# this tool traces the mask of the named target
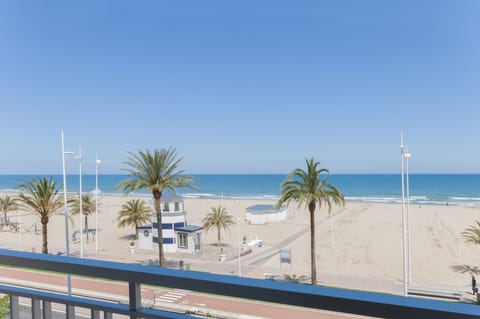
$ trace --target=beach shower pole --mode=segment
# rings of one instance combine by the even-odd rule
[[[95,172],[96,177],[95,198],[95,220],[96,224],[95,231],[95,246],[96,246],[95,250],[98,254],[99,249],[98,244],[98,240],[99,236],[98,231],[98,190],[99,192],[98,185],[98,167],[101,162],[96,155],[96,162],[95,160],[96,168]]]
[[[411,272],[412,267],[411,258],[411,247],[410,240],[411,242],[410,234],[409,211],[410,198],[409,187],[409,160],[411,157],[411,153],[408,152],[408,148],[407,146],[405,155],[406,163],[406,219],[407,241],[407,248],[408,270],[408,283],[410,284],[412,280],[412,270]]]
[[[407,285],[408,275],[407,250],[407,240],[406,225],[405,202],[405,194],[404,175],[404,171],[405,147],[403,144],[403,133],[401,130],[401,143],[400,147],[401,153],[401,175],[402,197],[402,215],[403,225],[402,229],[403,237],[403,255],[404,289],[404,295],[408,297],[408,287]]]
[[[65,155],[68,154],[75,154],[72,152],[66,152],[64,146],[64,133],[62,129],[61,133],[62,147],[62,155],[63,177],[64,199],[64,207],[65,227],[66,249],[66,256],[70,256],[69,230],[68,220],[67,191],[66,171],[65,162]],[[71,275],[67,274],[68,295],[71,295]]]

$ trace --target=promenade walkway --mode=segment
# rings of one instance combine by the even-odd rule
[[[228,319],[262,319],[266,318],[287,319],[298,317],[304,319],[339,319],[368,318],[354,315],[315,310],[267,303],[263,303],[247,300],[202,294],[186,290],[171,289],[154,287],[142,287],[142,304],[146,307],[150,307],[183,313],[187,311],[210,315],[214,317]],[[0,283],[40,288],[60,292],[66,292],[67,282],[67,276],[49,273],[41,273],[32,271],[0,267]],[[84,278],[72,277],[72,294],[126,303],[128,294],[128,284],[95,280]]]

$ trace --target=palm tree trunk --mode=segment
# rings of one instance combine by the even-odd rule
[[[219,226],[217,226],[217,238],[218,244],[220,247],[221,243],[221,232]]]
[[[311,238],[310,236],[311,244],[311,271],[312,285],[316,285],[317,283],[316,268],[316,258],[315,231],[315,205],[314,203],[309,205],[310,217],[310,230]]]
[[[47,229],[48,223],[42,223],[42,253],[44,254],[48,254],[48,244],[47,235],[48,231]]]
[[[155,191],[155,189],[152,193],[155,201],[154,206],[155,204],[155,208],[157,220],[158,245],[159,249],[159,266],[161,267],[165,267],[166,263],[165,264],[165,259],[163,245],[163,239],[162,222],[161,201],[161,197],[162,193],[159,191]]]

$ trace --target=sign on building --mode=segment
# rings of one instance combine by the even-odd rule
[[[283,248],[279,250],[280,260],[280,264],[284,263],[289,264],[291,264],[291,249],[289,248]]]

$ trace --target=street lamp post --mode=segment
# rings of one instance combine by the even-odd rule
[[[407,223],[405,209],[405,197],[404,174],[404,167],[405,151],[405,147],[403,144],[403,132],[401,132],[401,143],[400,147],[401,155],[401,175],[402,197],[402,216],[403,224],[402,222],[403,244],[403,261],[404,283],[404,295],[408,297],[408,282],[407,284],[408,276],[407,250],[407,227],[406,229]]]
[[[80,223],[80,257],[82,258],[84,257],[83,240],[83,231],[84,233],[83,226],[83,208],[82,187],[82,156],[81,149],[79,146],[79,152],[77,156],[74,157],[78,159],[79,159],[79,197]],[[88,235],[88,228],[87,230],[87,237]]]
[[[70,249],[69,234],[68,215],[67,192],[66,170],[65,159],[65,155],[70,154],[75,154],[72,152],[66,152],[64,146],[64,133],[62,129],[61,133],[62,147],[62,157],[63,177],[64,199],[64,208],[65,228],[66,250],[66,256],[70,256]],[[68,295],[71,295],[71,278],[70,274],[67,274]]]
[[[21,215],[19,211],[18,210],[17,208],[17,218],[18,228],[20,240],[20,250],[23,251],[22,232],[21,225]]]
[[[411,254],[411,250],[410,252],[411,246],[410,242],[411,240],[410,236],[409,209],[410,200],[409,185],[409,160],[411,157],[411,153],[408,152],[408,147],[406,150],[405,156],[404,154],[406,161],[406,219],[407,241],[407,249],[408,271],[408,283],[410,284],[412,280],[412,271]]]
[[[96,156],[96,163],[95,161],[96,167],[95,173],[96,177],[95,198],[95,226],[96,224],[95,231],[95,246],[96,248],[95,250],[98,254],[99,249],[98,244],[99,235],[98,230],[98,194],[99,190],[98,185],[98,167],[101,162],[101,160],[99,160]]]
[[[238,203],[239,203],[237,199],[236,203],[237,217],[237,232],[238,250],[238,276],[240,277],[242,276],[241,269],[241,250],[240,233],[239,229],[240,217]]]

